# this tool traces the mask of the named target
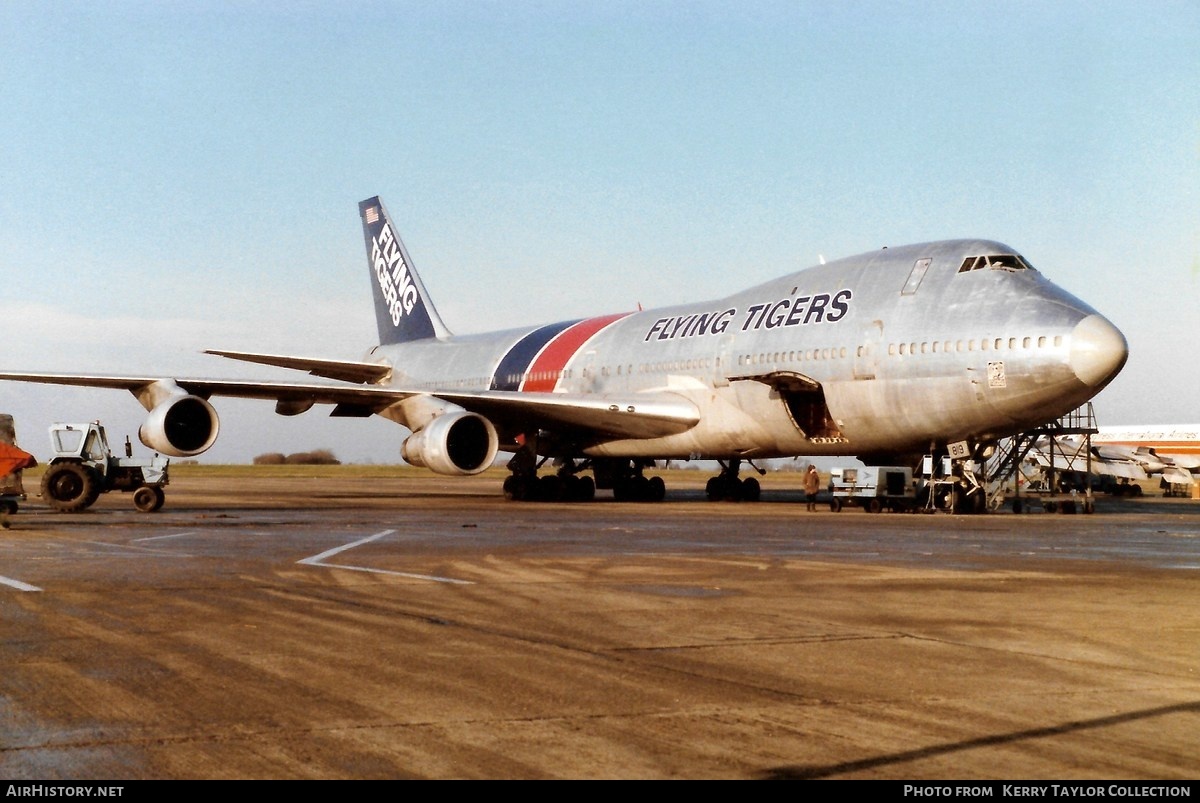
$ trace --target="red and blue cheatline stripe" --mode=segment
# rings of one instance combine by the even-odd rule
[[[621,313],[607,316],[552,324],[536,329],[519,340],[501,359],[494,374],[491,389],[512,391],[545,392],[553,391],[561,372],[584,344],[604,328],[631,313]]]

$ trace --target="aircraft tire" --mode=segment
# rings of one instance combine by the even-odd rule
[[[724,496],[724,486],[722,478],[718,476],[710,478],[706,484],[706,492],[707,498],[711,501],[720,501]]]
[[[572,498],[578,501],[592,501],[595,497],[596,488],[594,479],[586,476],[575,476],[574,491]]]
[[[735,502],[739,502],[743,501],[743,485],[737,478],[727,479],[722,481],[722,486],[724,493],[724,498],[729,501]]]
[[[613,488],[614,498],[618,501],[642,502],[653,501],[660,501],[665,495],[665,482],[660,478],[648,478],[644,476],[633,475],[616,483]]]
[[[515,475],[511,475],[505,479],[503,486],[503,490],[505,498],[510,501],[527,501],[531,499],[531,493],[532,485],[530,480],[525,477]]]
[[[937,506],[940,511],[948,513],[956,513],[959,505],[959,492],[957,486],[951,485],[943,490],[939,490],[937,500]]]
[[[646,498],[650,501],[659,502],[665,498],[665,481],[660,477],[655,476],[648,479],[647,494]]]
[[[556,475],[544,475],[538,479],[536,491],[537,491],[537,498],[544,501],[561,501],[564,497],[564,489],[562,480]]]
[[[71,513],[82,511],[95,502],[100,492],[94,475],[90,469],[78,463],[67,462],[54,464],[44,474],[41,486],[42,497],[52,508],[60,512]]]
[[[746,501],[753,502],[759,501],[761,497],[761,486],[758,480],[753,477],[746,477],[741,482],[741,498]]]

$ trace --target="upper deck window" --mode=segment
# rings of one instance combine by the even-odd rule
[[[1031,265],[1022,257],[1016,254],[993,254],[989,255],[971,256],[965,258],[959,269],[958,273],[962,273],[986,268],[1011,271],[1033,269]]]
[[[901,292],[902,295],[911,295],[916,292],[931,264],[932,258],[923,258],[916,261],[911,271]]]

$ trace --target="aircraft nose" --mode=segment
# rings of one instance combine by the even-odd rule
[[[1128,356],[1128,344],[1122,333],[1110,322],[1100,314],[1092,314],[1082,319],[1072,330],[1069,363],[1071,368],[1079,380],[1092,387],[1102,386],[1114,377],[1124,365]]]

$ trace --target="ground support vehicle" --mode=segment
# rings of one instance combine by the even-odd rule
[[[921,505],[915,491],[911,468],[895,466],[871,466],[858,468],[834,468],[831,472],[830,488],[832,495],[831,510],[838,512],[846,505],[859,505],[869,512],[876,513],[886,509],[896,512],[917,510]]]
[[[156,455],[147,459],[133,459],[130,441],[126,439],[124,458],[115,457],[111,452],[103,426],[98,421],[87,424],[55,424],[50,427],[51,444],[54,455],[42,479],[41,494],[44,501],[54,509],[63,512],[78,512],[91,506],[101,494],[113,491],[132,492],[135,507],[142,512],[154,512],[162,507],[165,497],[163,488],[169,481],[168,475],[169,459]]]
[[[22,481],[22,469],[36,467],[37,463],[33,456],[11,444],[0,442],[0,514],[12,514],[17,512],[20,503],[26,499]]]

